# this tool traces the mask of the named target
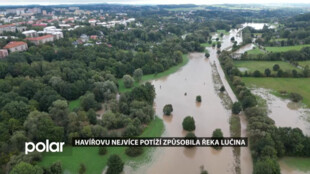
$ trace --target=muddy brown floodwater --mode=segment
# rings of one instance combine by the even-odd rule
[[[226,109],[214,86],[215,85],[212,76],[212,69],[211,64],[215,63],[223,84],[232,102],[237,100],[228,83],[225,78],[225,75],[219,63],[215,48],[207,48],[210,54],[210,58],[206,59],[203,53],[193,53],[189,54],[189,62],[177,72],[166,77],[151,81],[154,86],[156,91],[155,106],[156,114],[164,120],[165,130],[163,137],[184,137],[186,134],[182,127],[183,118],[189,115],[194,117],[196,124],[196,130],[193,132],[199,137],[211,137],[214,130],[220,128],[226,137],[230,137],[230,127],[229,120],[231,116],[231,111]],[[197,147],[193,148],[175,147],[162,147],[155,149],[149,162],[140,166],[137,170],[130,169],[125,173],[134,173],[163,174],[178,173],[183,174],[196,173],[200,173],[202,165],[209,173],[218,174],[232,174],[236,173],[235,168],[241,165],[241,173],[247,174],[252,173],[252,159],[248,148],[241,148],[240,164],[236,162],[232,147],[224,147],[222,150],[218,151],[210,147]],[[232,44],[229,38],[234,37],[237,41],[241,41],[239,30],[233,30],[222,38],[222,48],[231,47]],[[173,115],[168,117],[163,115],[162,108],[167,104],[172,104],[174,109]],[[246,136],[246,119],[241,115],[242,136]],[[202,99],[201,104],[197,104],[195,100],[197,95],[201,95]]]

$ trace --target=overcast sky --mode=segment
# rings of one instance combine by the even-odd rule
[[[79,4],[100,3],[109,3],[130,4],[214,4],[231,3],[236,4],[243,3],[241,4],[255,3],[257,4],[268,3],[310,3],[310,1],[308,0],[297,0],[291,1],[293,0],[261,0],[257,1],[245,0],[167,0],[116,0],[0,0],[0,5],[18,5],[37,4],[44,5],[65,4]]]

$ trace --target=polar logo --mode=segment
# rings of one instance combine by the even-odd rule
[[[31,152],[37,151],[38,152],[63,152],[63,145],[66,143],[62,142],[51,142],[50,144],[49,140],[46,140],[46,142],[39,142],[35,144],[36,143],[30,142],[25,142],[25,154],[27,154]]]

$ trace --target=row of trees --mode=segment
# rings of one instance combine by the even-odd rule
[[[268,117],[266,108],[264,108],[257,106],[257,102],[255,97],[242,81],[236,70],[237,68],[234,66],[233,61],[228,52],[223,52],[220,56],[220,60],[225,72],[227,75],[240,102],[234,103],[232,109],[235,114],[239,113],[243,109],[248,120],[248,129],[251,148],[254,161],[254,173],[257,174],[263,173],[270,174],[280,174],[279,164],[277,162],[277,158],[285,155],[304,156],[309,156],[309,144],[307,144],[310,138],[303,135],[300,129],[296,128],[278,128],[274,125],[274,121]]]

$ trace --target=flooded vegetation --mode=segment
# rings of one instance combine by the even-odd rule
[[[203,53],[193,53],[189,54],[189,62],[177,72],[166,77],[151,81],[156,91],[155,106],[156,114],[164,119],[165,129],[163,136],[172,137],[184,137],[186,134],[182,127],[182,122],[183,118],[189,115],[194,117],[196,125],[195,135],[199,137],[210,137],[215,129],[219,128],[222,130],[224,137],[238,134],[245,137],[247,135],[246,128],[247,123],[245,117],[241,115],[241,119],[237,118],[237,132],[232,133],[231,120],[232,116],[230,110],[232,102],[238,101],[228,83],[218,60],[217,49],[209,47],[207,49],[210,55],[209,59],[206,59]],[[135,171],[135,173],[149,173],[153,174],[162,173],[199,173],[202,166],[210,173],[237,173],[252,173],[252,160],[249,148],[235,149],[231,147],[226,147],[218,151],[210,147],[182,148],[166,147],[164,148],[157,148],[153,154],[151,162],[144,165]],[[241,41],[240,35],[238,34],[239,30],[234,29],[228,34],[223,36],[222,40],[222,49],[227,48],[232,46],[231,37],[235,37],[237,40]],[[162,109],[167,104],[173,104],[173,112],[171,116],[165,116]],[[202,99],[201,103],[194,102],[197,95],[200,95]],[[226,91],[222,93],[219,90],[222,85]],[[218,164],[222,164],[220,168]]]

